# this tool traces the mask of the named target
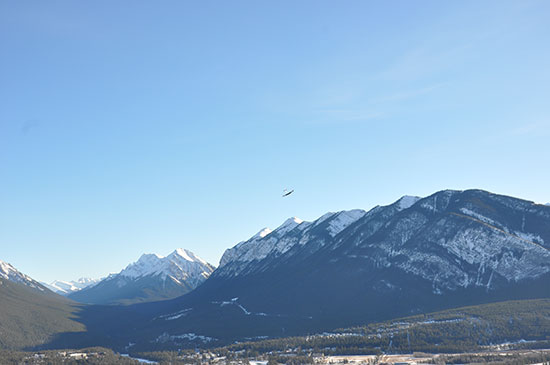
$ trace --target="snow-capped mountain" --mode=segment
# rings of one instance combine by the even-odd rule
[[[79,280],[68,281],[64,281],[56,280],[48,284],[46,283],[41,283],[49,289],[59,294],[63,295],[67,295],[76,292],[94,284],[98,283],[102,279],[82,278],[77,279]]]
[[[70,298],[82,302],[97,304],[126,304],[137,302],[150,301],[173,298],[191,291],[206,280],[213,271],[214,267],[188,250],[178,248],[166,257],[155,254],[143,254],[138,261],[130,264],[118,274],[112,274],[98,283],[68,295]]]
[[[272,231],[268,228],[264,229],[250,239],[240,243],[226,251],[222,257],[216,275],[225,276],[233,276],[245,272],[249,264],[263,260],[268,256],[273,259],[285,253],[295,246],[304,246],[308,244],[309,248],[315,250],[329,242],[347,228],[367,215],[371,215],[378,212],[378,207],[369,212],[359,209],[334,213],[330,212],[325,214],[313,222],[307,222],[295,217],[287,219],[281,226]],[[395,213],[408,208],[421,198],[405,196],[390,206],[388,213]]]
[[[37,290],[44,291],[43,285],[38,282],[27,275],[22,273],[10,264],[0,260],[0,278],[12,281],[13,282],[20,283]]]
[[[173,280],[178,281],[185,281],[192,286],[197,286],[205,280],[213,272],[213,267],[205,261],[188,250],[178,248],[165,258],[156,254],[145,254],[136,262],[129,265],[117,275],[134,279],[145,276],[160,276],[163,280],[169,277]]]
[[[550,297],[550,207],[519,199],[495,194],[480,190],[445,190],[424,198],[405,196],[388,206],[378,206],[368,211],[358,210],[327,213],[311,223],[291,217],[275,230],[264,229],[249,239],[227,250],[220,261],[220,265],[205,283],[190,293],[171,302],[155,315],[157,325],[170,335],[171,328],[232,341],[254,336],[295,334],[381,320],[399,316],[498,300]],[[169,328],[163,325],[171,317]]]
[[[406,196],[389,206],[375,208],[368,212],[358,210],[327,214],[312,222],[303,222],[292,218],[268,235],[255,237],[226,251],[214,276],[231,276],[265,270],[268,265],[267,258],[272,260],[291,250],[296,251],[301,246],[315,246],[314,253],[328,242],[332,251],[343,245],[341,254],[349,258],[363,258],[365,262],[384,267],[394,267],[432,282],[436,291],[461,287],[482,286],[491,287],[492,279],[497,277],[510,283],[530,278],[535,278],[550,272],[550,239],[549,235],[550,213],[547,209],[540,210],[534,203],[478,191],[463,192],[446,190],[424,199]],[[444,251],[445,255],[434,255],[435,249]],[[295,256],[293,251],[288,257]]]
[[[268,228],[264,228],[250,239],[244,242],[239,243],[233,248],[226,250],[220,261],[220,268],[231,262],[246,263],[255,260],[261,260],[271,253],[284,253],[295,243],[292,241],[287,241],[279,239],[291,230],[304,222],[298,218],[294,217],[288,219],[279,227],[274,231]]]
[[[315,246],[314,253],[328,242],[333,251],[343,246],[342,251],[335,251],[349,258],[362,258],[367,263],[385,267],[394,267],[432,282],[435,290],[474,286],[483,286],[490,288],[495,277],[511,282],[537,277],[550,272],[550,211],[546,209],[540,210],[534,203],[478,191],[463,192],[447,190],[424,199],[405,196],[388,207],[377,207],[368,212],[357,210],[326,214],[313,222],[303,222],[292,218],[268,235],[257,236],[226,251],[214,276],[230,276],[265,270],[268,264],[266,258],[273,259],[301,246]],[[435,255],[434,249],[440,251],[441,255]]]

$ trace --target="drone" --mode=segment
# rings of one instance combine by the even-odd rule
[[[286,197],[293,193],[294,191],[294,189],[291,190],[285,189],[284,188],[282,197]]]

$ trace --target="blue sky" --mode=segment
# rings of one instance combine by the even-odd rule
[[[388,204],[405,194],[425,196],[442,189],[478,188],[540,202],[550,202],[550,21],[549,1],[392,1],[380,2],[276,1],[186,1],[21,1],[0,3],[0,258],[40,281],[69,280],[83,276],[98,277],[118,271],[147,251],[165,255],[181,246],[217,265],[223,251],[267,226],[274,228],[292,215],[311,221],[326,212]],[[280,195],[285,186],[297,191],[283,200]]]

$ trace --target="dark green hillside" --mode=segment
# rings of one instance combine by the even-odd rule
[[[385,344],[381,339],[379,346],[387,352],[406,352],[410,349],[417,351],[444,352],[462,352],[474,349],[482,349],[486,346],[505,343],[518,343],[513,346],[526,347],[543,347],[548,348],[550,344],[550,299],[508,301],[453,309],[424,315],[419,315],[368,326],[345,329],[340,331],[358,334],[363,333],[373,333],[382,334],[386,339]]]
[[[245,351],[245,353],[267,353],[273,351],[285,352],[290,349],[299,348],[306,352],[323,353],[329,355],[395,353],[411,353],[415,351],[438,353],[482,351],[503,343],[500,348],[550,348],[550,299],[533,300],[511,301],[466,307],[409,317],[358,327],[342,329],[319,335],[283,338],[235,344],[215,350],[221,353]]]
[[[86,330],[84,325],[73,320],[75,313],[79,310],[79,306],[73,302],[46,289],[43,292],[18,283],[0,278],[0,349],[21,349],[38,346],[50,341],[56,335],[63,332],[78,332]]]

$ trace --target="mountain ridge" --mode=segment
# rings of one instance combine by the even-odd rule
[[[443,190],[422,198],[405,196],[386,206],[377,206],[367,211],[359,209],[325,214],[309,223],[292,216],[274,230],[266,229],[226,250],[218,268],[200,285],[186,294],[167,300],[119,306],[83,306],[78,319],[89,331],[79,335],[69,333],[48,345],[55,346],[74,342],[123,348],[131,343],[133,349],[172,349],[218,345],[259,338],[285,337],[354,326],[465,306],[512,300],[550,298],[550,207],[516,198],[473,189],[464,191]],[[116,278],[148,280],[155,276],[135,274]],[[149,264],[161,258],[151,253],[143,259]],[[137,265],[130,273],[151,272]]]

